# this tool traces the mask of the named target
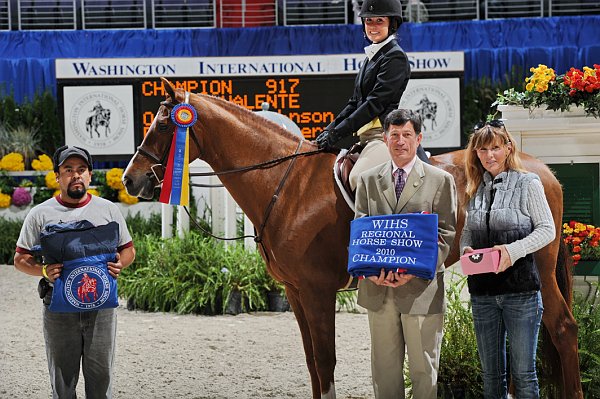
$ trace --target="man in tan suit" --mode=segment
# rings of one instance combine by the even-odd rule
[[[437,378],[442,339],[445,307],[445,295],[443,277],[444,263],[455,235],[457,197],[454,179],[450,174],[423,162],[417,158],[416,151],[422,139],[420,115],[408,110],[393,110],[384,121],[384,139],[393,160],[366,171],[360,175],[356,193],[355,218],[377,215],[426,212],[438,214],[438,256],[436,277],[432,280],[425,280],[411,275],[391,272],[386,275],[383,269],[380,276],[361,280],[359,284],[358,304],[367,309],[371,336],[371,366],[375,397],[381,399],[405,398],[403,371],[404,357],[408,354],[409,372],[412,383],[412,394],[415,399],[435,399],[437,395]]]

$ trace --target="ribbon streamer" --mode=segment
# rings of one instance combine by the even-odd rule
[[[171,113],[171,118],[176,126],[172,141],[161,191],[159,201],[163,203],[174,205],[189,206],[189,128],[194,125],[197,119],[197,111],[187,101],[189,101],[189,93],[186,93],[186,101],[174,107]]]

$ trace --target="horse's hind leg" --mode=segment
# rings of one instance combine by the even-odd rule
[[[567,300],[570,300],[571,271],[566,267],[563,247],[558,257],[558,262],[554,261],[558,250],[556,245],[551,244],[536,254],[536,262],[538,263],[542,282],[542,295],[544,307],[543,322],[559,357],[559,364],[552,364],[553,368],[562,371],[562,383],[558,383],[562,398],[583,398],[583,394],[580,381],[577,336],[578,329],[577,324],[570,310]],[[559,282],[566,286],[559,288],[557,280],[559,276]],[[548,359],[551,363],[553,359]],[[560,379],[560,374],[556,377]],[[555,265],[557,265],[554,274]]]

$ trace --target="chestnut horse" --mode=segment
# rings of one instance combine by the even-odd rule
[[[173,106],[184,101],[186,95],[190,96],[189,103],[197,110],[198,120],[190,129],[190,161],[199,157],[207,162],[217,174],[242,169],[234,173],[219,174],[220,180],[255,226],[259,226],[260,248],[270,274],[285,285],[286,293],[300,328],[314,398],[334,398],[335,338],[335,319],[336,292],[348,283],[347,264],[347,246],[353,213],[345,202],[332,176],[332,170],[335,154],[324,153],[286,158],[290,155],[316,151],[316,147],[262,117],[234,104],[215,97],[185,93],[164,80],[167,96],[145,138],[124,173],[123,181],[130,195],[151,198],[164,169],[174,129],[169,116]],[[536,254],[543,282],[544,320],[560,357],[563,373],[564,389],[570,398],[582,397],[578,370],[577,327],[567,303],[558,287],[555,273],[560,237],[557,233],[557,240]],[[552,174],[541,162],[526,156],[526,166],[541,175],[552,208],[558,233],[562,214],[562,189]],[[461,167],[463,153],[459,152],[433,157],[432,161],[453,174],[464,199],[464,172]],[[279,158],[289,159],[258,168],[245,168]],[[451,264],[459,258],[456,244],[446,264]],[[460,216],[457,232],[461,231],[465,212]]]

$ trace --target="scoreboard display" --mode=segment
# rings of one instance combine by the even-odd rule
[[[296,76],[274,77],[235,77],[206,79],[192,78],[193,77],[169,79],[174,85],[192,93],[214,95],[253,111],[260,111],[262,103],[267,102],[270,106],[269,110],[286,116],[298,125],[305,138],[310,139],[315,138],[322,129],[328,125],[343,108],[352,94],[355,76]],[[165,91],[159,78],[140,81],[138,85],[134,85],[134,92],[139,100],[139,115],[144,134],[151,124],[160,103],[165,97]]]
[[[347,103],[352,94],[356,76],[365,58],[364,54],[339,54],[335,55],[250,57],[98,59],[56,59],[56,70],[59,104],[62,108],[66,144],[83,146],[102,160],[126,160],[133,154],[147,132],[166,93],[160,78],[165,77],[177,87],[193,93],[216,96],[246,108],[251,111],[261,111],[263,102],[269,103],[269,110],[286,116],[296,124],[306,139],[313,139],[331,122]],[[408,53],[411,70],[411,79],[400,106],[414,109],[428,115],[423,128],[429,129],[424,137],[425,144],[432,148],[460,147],[461,92],[464,63],[463,52],[444,52],[440,53]]]

